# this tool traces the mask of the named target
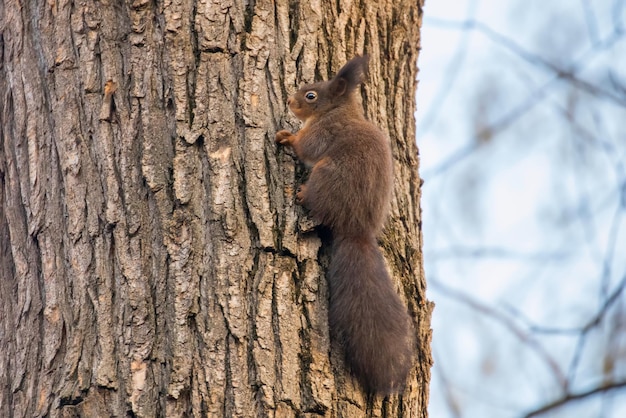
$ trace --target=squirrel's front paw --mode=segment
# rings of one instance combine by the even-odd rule
[[[292,133],[286,130],[281,130],[276,133],[275,141],[283,145],[290,145],[294,136]]]

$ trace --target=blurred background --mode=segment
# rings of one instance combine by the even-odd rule
[[[430,416],[434,418],[461,417],[499,418],[548,417],[626,417],[626,0],[426,0],[416,113],[423,185],[424,254],[429,296],[436,304],[433,319],[433,352],[435,360],[431,385]]]

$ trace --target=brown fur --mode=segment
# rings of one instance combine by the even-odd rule
[[[292,146],[300,160],[312,168],[308,181],[300,187],[296,197],[298,202],[308,208],[314,219],[332,230],[334,242],[329,270],[330,298],[329,321],[333,337],[344,346],[346,361],[367,391],[386,394],[402,391],[412,364],[413,338],[409,315],[395,291],[376,241],[388,214],[393,183],[392,160],[390,147],[385,135],[365,118],[355,93],[367,70],[368,57],[356,57],[346,64],[332,80],[306,85],[288,99],[289,108],[305,124],[295,135],[283,129],[276,134],[276,142]]]

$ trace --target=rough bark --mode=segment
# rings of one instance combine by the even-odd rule
[[[373,2],[168,0],[160,1],[33,1],[5,0],[0,9],[0,417],[101,417],[392,416],[425,417],[430,373],[430,304],[426,299],[421,251],[420,186],[413,117],[422,2],[387,0]],[[385,399],[365,397],[343,366],[341,354],[330,345],[327,319],[328,291],[324,274],[328,249],[303,210],[294,204],[294,189],[305,173],[293,154],[274,145],[274,133],[281,128],[297,129],[299,122],[286,110],[285,99],[299,84],[329,77],[356,52],[371,55],[369,80],[363,95],[367,116],[389,133],[394,150],[396,183],[393,211],[381,243],[398,288],[414,317],[419,344],[416,365],[405,394]]]

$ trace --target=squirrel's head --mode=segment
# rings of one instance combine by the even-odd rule
[[[356,88],[362,83],[364,78],[367,73],[369,56],[356,56],[344,65],[335,76],[333,79],[303,86],[287,100],[290,109],[298,119],[305,121],[312,116],[318,115],[318,116],[344,104],[351,99]]]

